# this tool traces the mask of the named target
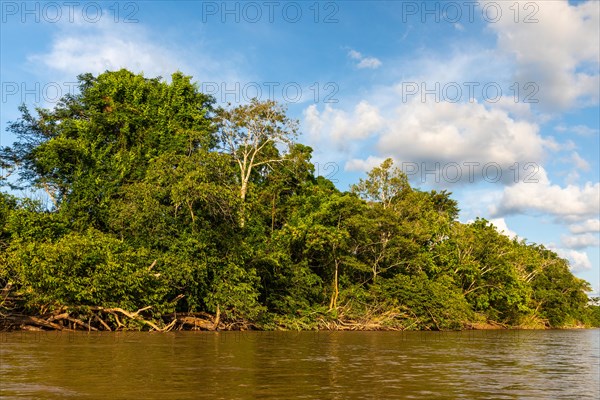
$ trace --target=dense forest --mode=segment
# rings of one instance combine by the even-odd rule
[[[414,329],[437,330],[491,327],[567,327],[600,325],[600,307],[587,299],[588,283],[572,275],[567,261],[545,247],[504,236],[483,218],[468,224],[457,222],[459,207],[446,191],[424,191],[411,187],[406,176],[388,159],[344,193],[322,176],[315,176],[310,147],[298,143],[298,122],[287,117],[285,108],[271,100],[221,108],[184,74],[174,73],[170,82],[122,71],[79,75],[79,93],[65,96],[54,108],[31,111],[22,105],[20,118],[7,127],[18,141],[1,149],[0,236],[0,329],[168,330],[181,329]],[[21,187],[45,192],[45,202],[15,195]]]

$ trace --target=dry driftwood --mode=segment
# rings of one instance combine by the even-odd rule
[[[110,313],[116,316],[115,314],[119,313],[128,317],[129,318],[140,322],[151,327],[152,328],[157,331],[163,331],[163,328],[158,327],[157,325],[150,321],[144,319],[139,316],[140,313],[153,307],[152,306],[148,306],[140,309],[133,313],[122,309],[118,307],[114,308],[94,307],[90,308],[94,311],[98,311]],[[122,326],[124,326],[120,322],[117,317],[117,323]]]

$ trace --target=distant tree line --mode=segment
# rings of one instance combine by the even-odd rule
[[[600,325],[600,307],[588,301],[589,284],[571,274],[568,262],[543,246],[503,236],[483,218],[468,224],[457,222],[458,206],[447,191],[423,191],[411,187],[406,176],[388,159],[344,193],[322,176],[315,176],[310,147],[295,142],[298,126],[275,101],[256,101],[226,109],[216,107],[214,99],[200,92],[190,77],[175,72],[170,82],[145,77],[124,71],[79,75],[79,93],[66,95],[52,110],[19,108],[22,116],[7,127],[18,139],[14,144],[0,149],[3,190],[0,195],[0,325],[5,329],[77,329],[100,330],[135,329],[460,329],[482,326],[560,327]],[[12,195],[17,187],[44,190],[51,204]]]

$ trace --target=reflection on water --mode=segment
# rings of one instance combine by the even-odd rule
[[[143,333],[47,333],[19,332],[0,334],[0,397],[5,398],[79,398],[102,399],[106,398],[237,399],[269,398],[278,399],[400,399],[422,398],[463,399],[600,399],[599,343],[600,330],[567,330],[563,331],[478,331],[443,333],[439,332],[188,332],[161,334]]]

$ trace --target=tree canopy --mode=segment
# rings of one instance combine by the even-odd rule
[[[568,262],[543,246],[503,236],[484,218],[465,225],[457,221],[458,205],[448,192],[424,191],[411,187],[406,176],[388,158],[345,193],[324,177],[315,175],[311,148],[295,142],[298,126],[276,102],[255,100],[235,108],[220,108],[187,77],[177,71],[169,82],[123,71],[79,75],[79,94],[66,96],[52,109],[21,109],[21,117],[7,128],[18,138],[13,145],[0,148],[0,165],[13,176],[0,182],[5,188],[28,187],[46,192],[50,207],[28,198],[18,198],[8,190],[0,191],[0,313],[3,329],[30,326],[58,329],[69,327],[104,330],[127,329],[336,329],[458,329],[485,325],[551,327],[599,324],[598,305],[588,304],[589,284],[571,274]]]

